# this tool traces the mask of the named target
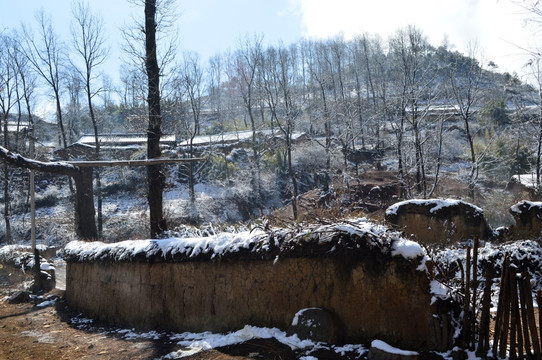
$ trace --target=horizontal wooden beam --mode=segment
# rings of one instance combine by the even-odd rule
[[[155,158],[157,159],[135,160],[114,160],[92,161],[67,161],[68,164],[79,167],[104,167],[127,166],[147,166],[163,164],[170,164],[192,162],[197,162],[206,161],[206,158],[181,158],[175,159]]]

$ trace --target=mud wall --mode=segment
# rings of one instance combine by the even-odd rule
[[[66,296],[68,302],[76,310],[93,317],[120,325],[197,332],[207,331],[222,332],[237,330],[247,324],[265,327],[276,327],[285,330],[298,310],[309,307],[323,307],[336,313],[344,325],[347,341],[370,341],[377,338],[410,349],[433,349],[442,350],[451,346],[448,314],[438,314],[436,306],[431,304],[428,276],[402,257],[383,259],[369,255],[364,260],[354,263],[337,258],[287,258],[276,261],[267,260],[211,262],[206,261],[176,262],[68,262]]]
[[[429,244],[463,241],[476,237],[486,240],[492,236],[492,231],[487,223],[482,210],[470,204],[461,201],[450,199],[429,199],[425,200],[408,200],[393,205],[386,210],[386,219],[389,223],[402,230],[406,236],[422,243]]]

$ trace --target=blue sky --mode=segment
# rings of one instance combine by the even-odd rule
[[[282,41],[287,44],[305,37],[324,38],[342,33],[346,38],[364,32],[379,33],[384,41],[398,28],[411,24],[418,26],[435,46],[440,44],[445,36],[458,51],[464,51],[468,42],[477,41],[484,54],[484,58],[496,62],[504,72],[522,71],[521,67],[526,61],[519,47],[533,47],[536,39],[532,36],[533,32],[523,26],[523,14],[508,0],[294,0],[177,0],[180,40],[180,49],[198,52],[204,60],[217,53],[235,48],[242,37],[248,35],[263,34],[265,42],[273,44]],[[71,16],[71,0],[0,0],[2,4],[0,15],[0,26],[7,28],[18,27],[20,23],[35,24],[34,13],[41,8],[52,17],[57,31],[63,40],[68,42],[70,38],[69,27]],[[125,0],[90,0],[91,7],[104,17],[111,53],[107,73],[118,71],[120,54],[119,47],[121,40],[119,27],[128,22],[135,11],[143,11],[132,6]]]
[[[232,1],[216,0],[177,0],[178,20],[176,24],[180,33],[180,51],[195,51],[205,60],[214,55],[236,47],[242,37],[263,34],[265,43],[276,43],[280,41],[291,43],[301,38],[303,30],[300,13],[296,12],[290,0],[236,0]],[[22,0],[14,1],[0,0],[5,3],[0,12],[0,26],[4,28],[18,28],[21,22],[35,26],[35,13],[41,9],[53,19],[55,29],[64,42],[70,42],[71,0]],[[118,71],[122,54],[119,50],[122,39],[119,28],[130,23],[132,15],[138,16],[142,9],[134,6],[125,0],[90,0],[90,7],[103,17],[110,49],[110,55],[107,72]]]

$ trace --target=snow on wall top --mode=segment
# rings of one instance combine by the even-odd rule
[[[529,210],[533,209],[534,208],[542,209],[542,202],[538,202],[525,200],[522,200],[516,204],[511,207],[510,210],[511,212],[520,214],[523,212],[520,208],[525,208]]]
[[[363,253],[376,250],[385,255],[392,256],[401,256],[406,259],[421,259],[419,270],[425,270],[425,252],[418,243],[402,238],[398,234],[381,225],[369,222],[363,218],[337,224],[317,226],[311,225],[295,228],[277,229],[267,232],[256,230],[238,233],[221,233],[213,236],[193,238],[172,238],[153,240],[132,240],[109,244],[98,242],[71,241],[59,254],[68,262],[89,261],[171,261],[175,262],[204,260],[219,261],[232,259],[247,260],[266,259],[270,260],[282,257],[306,257],[343,255],[348,252],[354,256],[358,253]]]
[[[453,199],[412,199],[399,202],[392,205],[386,209],[386,215],[389,216],[397,215],[398,209],[409,204],[420,205],[427,207],[431,207],[430,209],[430,213],[435,214],[440,210],[449,207],[460,205],[471,207],[476,213],[482,214],[483,210],[476,206],[465,202],[461,200]]]

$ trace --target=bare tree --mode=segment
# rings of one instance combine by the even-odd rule
[[[209,59],[208,78],[209,82],[208,85],[208,89],[211,111],[217,118],[217,123],[220,129],[221,140],[221,144],[224,149],[225,146],[225,139],[224,135],[226,130],[226,110],[225,101],[222,89],[223,84],[224,66],[225,66],[223,57],[216,55]],[[217,152],[224,162],[224,170],[226,183],[230,183],[229,165],[229,161],[225,151],[219,151]]]
[[[77,71],[72,66],[66,76],[67,103],[64,107],[63,116],[67,133],[68,142],[72,143],[78,140],[83,129],[83,123],[87,118],[86,114],[83,113],[83,106],[82,101],[84,84]]]
[[[103,22],[102,18],[92,13],[88,5],[81,0],[78,0],[72,9],[74,21],[71,26],[73,47],[79,59],[81,66],[74,63],[74,67],[83,81],[89,113],[94,132],[96,157],[98,161],[100,157],[100,146],[98,122],[92,99],[102,90],[95,85],[97,68],[104,62],[107,56],[107,50],[105,43]],[[103,239],[102,198],[100,172],[97,167],[94,172],[96,181],[98,225],[98,237]]]
[[[483,70],[476,58],[478,53],[476,44],[470,44],[467,57],[460,56],[456,56],[450,65],[449,70],[448,79],[453,102],[457,107],[464,124],[465,134],[469,148],[469,154],[471,165],[471,169],[469,173],[468,190],[469,197],[474,198],[474,192],[478,174],[479,166],[476,152],[475,151],[472,130],[472,122],[474,121],[475,107],[479,103],[482,93]]]
[[[56,106],[57,123],[59,127],[60,139],[59,143],[65,148],[68,146],[62,115],[61,96],[61,83],[63,80],[63,73],[66,59],[65,48],[56,35],[51,19],[45,15],[44,11],[39,11],[35,17],[39,25],[37,40],[28,28],[23,28],[25,47],[25,55],[36,71],[40,76],[52,90]]]
[[[268,106],[272,115],[276,121],[285,141],[287,167],[292,186],[291,197],[294,221],[298,219],[298,185],[292,162],[293,141],[293,137],[296,121],[301,112],[302,101],[296,92],[297,75],[299,75],[297,59],[297,50],[294,45],[289,49],[281,45],[277,49],[272,47],[265,51],[264,67],[265,71],[264,86]]]
[[[329,105],[327,92],[333,85],[332,81],[333,77],[331,72],[330,63],[328,59],[328,52],[326,46],[323,44],[317,44],[315,51],[314,61],[311,65],[311,77],[318,90],[319,99],[321,103],[321,110],[317,116],[317,118],[321,118],[324,126],[325,142],[323,145],[325,150],[326,158],[326,179],[328,178],[331,171],[331,152],[332,140],[331,117],[331,110]],[[329,184],[324,184],[324,190],[327,190]]]
[[[234,61],[236,82],[237,90],[242,99],[245,110],[250,122],[250,128],[252,132],[252,139],[251,146],[253,154],[252,163],[252,188],[254,192],[256,204],[260,205],[262,196],[261,182],[260,155],[259,142],[257,136],[256,113],[256,109],[259,104],[257,82],[258,72],[261,71],[262,57],[262,38],[256,38],[252,41],[248,40],[241,44],[241,48],[236,52]]]
[[[123,30],[123,34],[126,41],[124,49],[133,65],[145,71],[147,83],[148,126],[147,131],[147,157],[151,159],[161,157],[160,141],[162,134],[161,87],[160,80],[171,61],[175,51],[174,35],[170,31],[175,17],[174,0],[130,0],[130,2],[144,7],[144,16],[143,21],[139,21]],[[152,165],[147,167],[147,194],[150,217],[150,235],[154,239],[167,230],[167,223],[163,213],[163,190],[165,186],[165,175],[160,165]],[[164,36],[171,36],[171,42],[165,41]]]
[[[186,53],[180,71],[180,85],[183,89],[188,99],[192,120],[185,128],[185,134],[188,139],[189,147],[189,156],[193,158],[194,154],[193,140],[199,134],[200,128],[200,117],[203,105],[203,76],[204,72],[199,63],[199,57],[194,53]],[[188,178],[190,199],[193,206],[195,203],[195,177],[196,175],[193,163],[188,163]]]
[[[422,133],[422,129],[424,117],[431,104],[431,100],[434,95],[432,85],[434,74],[425,57],[428,50],[428,43],[421,31],[411,25],[405,29],[399,29],[390,42],[390,46],[401,88],[399,92],[400,101],[399,111],[401,124],[399,128],[398,154],[402,151],[402,142],[404,134],[404,125],[406,120],[411,126],[414,138],[415,173],[415,188],[424,198],[427,194],[427,188],[425,164]],[[403,159],[399,156],[399,173],[401,178]]]
[[[16,55],[16,43],[12,36],[4,34],[0,34],[0,48],[3,48],[0,52],[0,109],[2,113],[1,123],[3,127],[3,143],[4,147],[9,148],[9,124],[10,112],[17,102],[16,96],[17,68],[14,59]],[[10,202],[9,180],[10,172],[6,163],[3,168],[4,202],[4,218],[6,229],[6,240],[9,245],[11,242],[11,230],[9,214]]]

